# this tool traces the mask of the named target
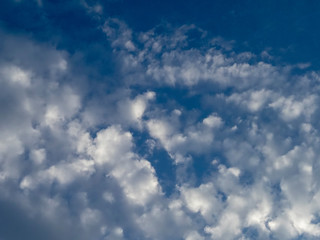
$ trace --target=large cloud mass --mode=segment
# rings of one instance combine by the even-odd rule
[[[214,239],[320,239],[320,202],[319,155],[320,151],[319,124],[319,75],[317,71],[307,70],[305,65],[276,65],[268,53],[237,52],[233,50],[232,42],[209,37],[206,31],[194,25],[175,27],[165,23],[146,31],[134,31],[121,19],[103,17],[103,7],[83,2],[78,9],[96,24],[98,42],[87,47],[77,45],[77,51],[67,49],[61,39],[66,33],[57,31],[58,40],[42,41],[41,37],[20,32],[13,32],[4,26],[0,33],[0,132],[0,239],[8,240],[23,239],[152,239],[156,240],[173,239],[197,240]],[[41,12],[45,4],[39,0],[34,6]],[[95,53],[100,63],[89,61]],[[27,4],[23,1],[14,4]]]

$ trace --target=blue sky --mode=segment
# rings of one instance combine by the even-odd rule
[[[320,89],[319,34],[320,3],[316,1],[133,1],[117,0],[93,1],[5,0],[0,3],[0,218],[0,240],[32,239],[165,240],[302,239],[320,239],[320,205],[319,152],[320,146],[319,123],[320,110],[318,106]]]

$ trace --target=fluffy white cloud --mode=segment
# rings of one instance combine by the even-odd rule
[[[115,178],[123,188],[126,196],[134,203],[143,205],[148,203],[151,198],[161,194],[161,190],[156,177],[154,169],[148,161],[144,159],[141,159],[131,151],[132,145],[132,135],[128,132],[123,132],[117,127],[111,127],[105,130],[101,130],[97,135],[95,142],[95,146],[93,149],[91,154],[95,162],[99,165],[106,165],[108,170],[107,175]]]
[[[199,187],[195,188],[182,187],[180,190],[182,197],[184,200],[188,209],[193,212],[199,212],[208,222],[212,222],[213,220],[222,209],[223,205],[222,201],[217,196],[217,191],[212,183],[210,182],[205,184],[201,184]]]
[[[315,111],[317,107],[315,103],[317,99],[317,95],[310,95],[300,101],[299,100],[295,100],[293,96],[287,97],[289,98],[282,97],[271,103],[270,106],[271,107],[279,111],[280,113],[281,118],[282,118],[286,121],[290,121],[296,119],[302,115],[306,118],[307,122]]]
[[[147,128],[151,136],[159,141],[176,163],[188,161],[191,159],[188,156],[189,153],[193,153],[200,154],[204,151],[211,151],[209,150],[214,144],[214,138],[215,134],[223,124],[223,120],[215,113],[212,114],[205,118],[200,122],[196,123],[184,128],[183,132],[179,132],[178,128],[181,128],[181,111],[174,110],[170,116],[164,116],[163,118],[155,119],[151,119],[147,121]]]
[[[262,90],[253,91],[249,91],[251,90],[241,93],[235,93],[231,95],[231,96],[227,98],[227,101],[236,103],[237,104],[241,106],[245,109],[247,109],[252,112],[255,112],[261,110],[268,101],[270,101],[270,97],[272,100],[272,98],[274,94],[273,92],[269,90],[261,89]]]
[[[290,70],[295,66],[280,67],[261,61],[253,53],[236,54],[227,42],[220,39],[207,40],[204,31],[192,25],[174,29],[167,27],[169,33],[161,34],[154,29],[137,34],[119,19],[108,19],[101,29],[106,35],[111,46],[116,66],[115,85],[94,80],[77,72],[75,64],[86,65],[86,61],[49,46],[21,37],[6,36],[1,32],[3,39],[0,66],[0,131],[0,189],[3,194],[0,198],[0,210],[5,209],[1,205],[19,209],[21,213],[12,216],[37,224],[41,220],[45,229],[57,229],[56,239],[178,239],[193,240],[216,239],[292,239],[304,236],[311,239],[320,237],[319,214],[320,199],[318,170],[319,140],[318,122],[319,110],[317,106],[319,75],[315,72],[295,76]],[[189,31],[197,31],[202,39],[210,45],[197,48],[189,44]],[[101,5],[90,6],[83,1],[84,6],[91,15],[102,14]],[[289,80],[296,81],[297,85],[288,85]],[[189,105],[185,99],[196,102]],[[170,174],[170,179],[163,179]]]

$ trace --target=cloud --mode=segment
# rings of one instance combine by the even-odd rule
[[[195,188],[181,187],[180,191],[188,209],[193,212],[197,213],[198,212],[205,218],[207,222],[214,222],[214,219],[222,209],[223,205],[222,200],[218,197],[218,193],[213,184],[210,182],[205,184],[201,184],[199,187]]]
[[[310,239],[319,237],[319,178],[317,173],[319,152],[318,107],[319,73],[304,68],[295,73],[295,66],[282,66],[249,52],[235,53],[232,43],[221,38],[210,38],[206,31],[194,25],[175,27],[165,24],[143,32],[131,29],[127,23],[115,18],[103,18],[105,8],[82,1],[81,6],[87,17],[94,19],[103,42],[96,43],[103,53],[111,52],[106,68],[113,66],[110,72],[94,62],[90,62],[90,47],[73,52],[65,46],[42,42],[34,36],[27,37],[24,33],[14,34],[5,29],[1,31],[0,88],[0,187],[2,194],[0,198],[1,225],[0,238],[19,239],[23,236],[32,239],[182,239],[189,240],[222,239],[292,239],[302,237]],[[166,191],[162,171],[167,173],[172,190]],[[37,11],[44,11],[46,4],[45,0]],[[22,229],[18,234],[11,229]],[[98,54],[98,60],[106,59]]]
[[[126,196],[134,203],[143,205],[147,204],[150,199],[159,195],[161,195],[161,189],[155,176],[155,172],[152,166],[147,160],[141,159],[133,153],[131,152],[132,144],[132,135],[128,132],[122,133],[118,127],[112,127],[101,131],[97,134],[97,138],[95,140],[95,148],[93,149],[91,154],[95,162],[99,165],[106,165],[108,169],[106,173],[108,177],[112,177],[116,179],[123,188]]]
[[[310,119],[316,108],[316,106],[315,102],[317,98],[318,97],[314,95],[310,95],[301,101],[294,100],[293,96],[288,97],[290,98],[285,98],[281,97],[274,102],[270,104],[270,108],[271,107],[279,111],[280,113],[281,118],[287,121],[293,120],[303,115],[308,119],[306,120]]]
[[[215,48],[216,41],[212,41],[212,45],[204,50],[193,48],[188,44],[188,38],[192,31],[197,31],[203,34],[201,38],[205,39],[205,32],[193,25],[189,26],[186,25],[176,29],[170,29],[170,35],[155,35],[155,29],[136,35],[122,22],[116,19],[109,19],[105,24],[103,29],[110,41],[122,66],[122,70],[130,82],[135,83],[135,77],[149,79],[160,85],[167,85],[171,86],[180,85],[191,87],[203,82],[211,84],[217,84],[222,87],[232,87],[244,89],[254,85],[263,86],[270,85],[283,80],[286,75],[287,69],[282,69],[262,61],[250,65],[248,61],[254,59],[254,55],[249,53],[230,56],[227,50],[223,51]],[[141,48],[133,47],[140,44]],[[221,46],[226,46],[222,40]],[[139,71],[146,72],[140,75]],[[128,78],[132,72],[132,77]]]

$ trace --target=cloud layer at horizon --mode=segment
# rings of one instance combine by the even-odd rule
[[[0,192],[0,240],[31,239],[76,239],[147,240],[182,239],[186,240],[279,239],[318,239],[320,235],[320,181],[318,171],[320,164],[319,103],[320,73],[312,61],[289,62],[274,54],[279,52],[267,46],[261,51],[240,47],[236,39],[225,38],[200,26],[201,22],[182,24],[165,20],[145,29],[137,27],[129,15],[111,16],[107,7],[119,2],[71,1],[65,4],[48,1],[20,1],[2,2],[7,11],[26,12],[21,16],[25,23],[1,12],[0,33]]]

